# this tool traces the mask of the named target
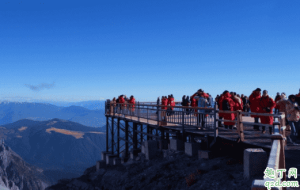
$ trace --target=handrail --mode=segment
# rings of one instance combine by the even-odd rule
[[[271,136],[272,142],[273,140],[271,150],[268,161],[267,167],[275,170],[280,169],[286,169],[285,162],[285,153],[284,151],[286,143],[285,132],[285,126],[276,126],[275,129],[275,133]],[[278,179],[278,177],[276,174],[274,179],[262,179],[264,180],[259,179],[255,179],[252,183],[251,189],[254,190],[261,189],[265,189],[265,182],[270,181],[274,181],[275,183]],[[287,173],[283,172],[283,176],[280,180],[281,182],[286,180],[286,174]],[[280,188],[278,189],[287,189],[284,187]]]
[[[179,106],[161,105],[157,105],[157,102],[153,102],[156,104],[143,104],[146,102],[138,102],[137,104],[125,103],[121,103],[111,102],[114,108],[127,109],[131,109],[133,108],[139,111],[132,113],[131,112],[131,116],[137,116],[140,122],[140,118],[144,118],[147,119],[147,123],[150,119],[157,121],[157,125],[166,125],[165,120],[168,123],[172,123],[176,124],[183,125],[188,128],[195,127],[195,129],[199,129],[200,124],[193,115],[198,116],[196,115],[202,114],[211,115],[211,117],[214,121],[209,124],[205,123],[205,129],[208,130],[214,130],[214,131],[218,130],[218,126],[214,127],[214,122],[219,121],[235,123],[237,128],[237,132],[241,141],[244,141],[244,125],[256,125],[261,126],[272,127],[276,125],[284,126],[284,115],[280,114],[259,113],[255,113],[243,112],[241,110],[235,111],[227,111],[217,109],[217,103],[215,104],[216,108],[202,107]],[[280,122],[274,122],[273,125],[257,123],[243,121],[242,114],[249,114],[259,116],[271,116],[276,118],[280,118]],[[214,113],[233,113],[237,115],[237,120],[225,120],[224,118],[221,120],[216,117],[218,114],[215,115]],[[166,116],[169,111],[161,108],[173,108],[173,116]],[[197,110],[204,110],[206,113],[200,113],[194,112]],[[201,124],[201,130],[204,129]],[[215,135],[218,136],[218,132],[216,132]],[[158,113],[156,117],[154,113]],[[146,111],[144,114],[142,110]]]

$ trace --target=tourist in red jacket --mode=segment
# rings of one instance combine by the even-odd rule
[[[167,107],[161,107],[162,111],[161,112],[161,116],[163,121],[166,121],[166,113]],[[166,106],[168,105],[168,100],[166,96],[162,96],[161,103],[161,105]]]
[[[225,91],[224,97],[221,103],[222,105],[222,109],[226,111],[231,111],[235,111],[235,103],[232,99],[232,98],[229,92],[227,90],[227,92]],[[236,118],[235,117],[234,113],[223,113],[224,115],[224,120],[232,120],[232,121]],[[235,124],[234,122],[224,122],[225,128],[228,129],[226,128],[232,129],[233,125]],[[223,102],[224,104],[226,100],[228,103],[229,108],[230,106],[229,110],[227,110],[225,107],[224,109]]]
[[[168,104],[170,104],[171,108],[171,110],[173,110],[175,105],[175,100],[172,94],[171,94],[168,100]]]
[[[261,98],[259,103],[260,107],[260,112],[262,113],[266,113],[273,114],[273,109],[276,105],[275,101],[270,97],[268,95],[267,89],[263,91],[263,96]],[[273,125],[273,116],[260,116],[261,122],[262,124],[266,124]],[[265,126],[262,126],[262,133],[265,133]],[[269,127],[270,133],[271,135],[272,133],[272,127]]]
[[[195,108],[196,106],[197,108],[196,99],[195,101],[194,97],[191,96],[190,99],[191,103],[191,107]],[[197,109],[193,109],[192,109],[192,112],[194,110],[195,114],[194,114],[196,117]]]
[[[260,106],[259,104],[261,96],[261,90],[262,89],[258,88],[257,89],[253,91],[249,98],[250,104],[250,108],[252,113],[260,113]],[[255,123],[259,123],[259,116],[255,115],[251,115],[251,117],[254,117],[255,121]],[[258,125],[254,125],[254,130],[259,130],[259,126]]]
[[[130,111],[133,113],[135,109],[135,104],[134,106],[135,102],[135,99],[133,95],[131,96],[130,97],[129,102],[127,103],[132,104],[134,105],[129,105]]]
[[[120,95],[119,98],[119,103],[121,104],[120,108],[122,109],[120,110],[124,110],[126,106],[125,103],[124,95]],[[123,112],[122,111],[122,113],[123,113]]]

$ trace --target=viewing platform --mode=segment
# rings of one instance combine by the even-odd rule
[[[133,158],[142,153],[146,155],[146,158],[151,159],[153,152],[157,149],[171,149],[181,151],[185,151],[186,155],[195,156],[202,158],[210,158],[210,148],[217,146],[217,141],[222,143],[232,145],[237,143],[239,148],[249,151],[244,153],[244,175],[249,177],[252,170],[262,173],[266,166],[276,169],[282,169],[286,168],[285,161],[285,151],[294,150],[300,150],[300,146],[287,146],[286,136],[290,135],[290,131],[286,131],[285,120],[285,113],[276,114],[258,113],[251,113],[239,111],[223,111],[218,109],[216,104],[212,107],[208,108],[180,106],[180,102],[177,102],[175,106],[165,106],[159,105],[155,102],[139,102],[135,104],[131,104],[125,103],[121,104],[107,100],[105,104],[106,128],[106,152],[103,152],[103,158],[107,164],[111,163],[126,162],[127,159]],[[272,116],[274,119],[273,125],[257,123],[254,123],[254,118],[250,117],[250,114],[260,117],[265,116]],[[260,165],[256,165],[251,160],[260,155],[265,155],[260,158],[267,157],[266,151],[270,153],[268,161],[264,164]],[[219,113],[235,114],[236,120],[229,120],[219,119]],[[264,189],[263,180],[253,180],[252,189]],[[229,129],[219,126],[222,122],[231,122],[235,125],[233,129]],[[253,129],[253,125],[266,126],[266,133]],[[282,180],[286,180],[285,175]],[[263,158],[260,162],[264,163]],[[249,150],[255,150],[253,153]],[[271,133],[268,132],[271,128]]]

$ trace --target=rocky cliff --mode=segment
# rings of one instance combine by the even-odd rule
[[[31,166],[25,162],[22,158],[13,151],[5,144],[1,142],[0,149],[0,187],[4,189],[19,190],[42,190],[46,188],[49,184],[48,180],[44,175],[42,170],[33,166]]]
[[[215,158],[207,160],[195,158],[191,158],[187,156],[182,152],[178,152],[170,150],[166,150],[163,152],[158,152],[157,156],[152,160],[149,161],[145,159],[143,155],[130,160],[126,163],[118,166],[111,166],[97,171],[95,166],[87,169],[84,174],[79,178],[62,180],[57,184],[47,188],[47,190],[115,190],[130,190],[128,189],[137,190],[143,189],[156,190],[180,190],[184,189],[195,190],[242,190],[250,188],[253,179],[245,180],[243,177],[243,168],[242,159],[228,156],[219,156]]]

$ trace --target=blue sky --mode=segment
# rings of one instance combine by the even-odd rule
[[[17,0],[2,0],[0,4],[0,100],[8,100],[21,101],[37,99],[64,101],[74,101],[108,99],[121,94],[133,95],[140,101],[153,101],[159,96],[173,94],[178,101],[184,95],[191,95],[200,87],[214,96],[226,90],[248,95],[257,87],[268,90],[271,96],[277,92],[298,93],[299,89],[300,57],[300,1],[254,0],[249,1],[233,0],[229,1],[217,0],[202,0],[180,1],[173,0],[129,1],[104,0],[94,1],[59,1],[33,0],[29,2]]]

